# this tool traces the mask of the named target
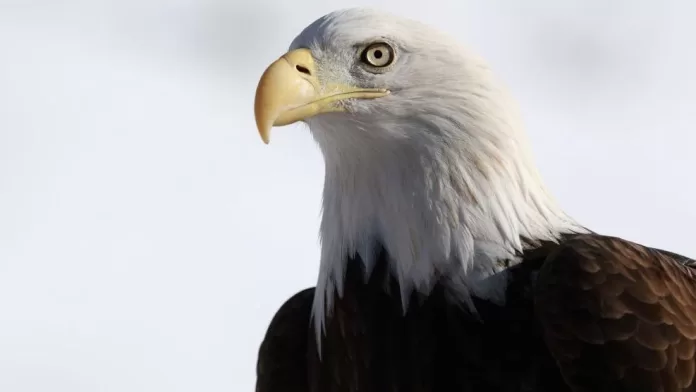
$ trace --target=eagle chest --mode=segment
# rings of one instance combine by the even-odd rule
[[[509,391],[562,392],[568,389],[562,385],[560,375],[544,346],[538,331],[530,331],[531,303],[520,303],[516,309],[507,308],[505,312],[488,302],[478,301],[476,305],[481,319],[477,319],[459,306],[448,303],[442,287],[436,286],[429,296],[412,295],[405,313],[396,282],[388,275],[386,266],[378,265],[367,282],[358,263],[352,263],[348,269],[342,298],[336,297],[331,315],[327,320],[326,333],[321,342],[321,359],[315,345],[308,350],[308,377],[312,392],[370,392]],[[316,342],[312,331],[309,341],[311,347]]]

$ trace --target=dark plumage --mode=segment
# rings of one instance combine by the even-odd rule
[[[402,313],[398,287],[388,273],[383,255],[369,280],[365,283],[360,262],[349,261],[344,296],[336,299],[334,314],[327,322],[327,332],[322,341],[322,360],[318,358],[310,317],[314,289],[306,289],[292,297],[280,308],[270,325],[259,352],[257,392],[435,391],[596,391],[696,391],[694,379],[696,325],[696,287],[689,259],[669,252],[645,247],[621,239],[593,234],[566,236],[559,244],[547,243],[524,253],[523,262],[511,267],[505,305],[501,306],[474,297],[478,317],[447,301],[439,284],[428,297],[413,298],[406,314]]]
[[[696,341],[696,280],[694,276],[693,261],[673,253],[646,247],[616,238],[595,236],[582,236],[566,243],[554,252],[541,269],[536,287],[536,311],[549,348],[565,378],[575,391],[696,391],[694,380]]]

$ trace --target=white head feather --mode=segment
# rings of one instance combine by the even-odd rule
[[[291,49],[309,48],[314,56],[319,79],[366,87],[388,88],[392,93],[384,98],[346,101],[347,113],[324,114],[306,120],[324,156],[326,166],[321,229],[321,262],[314,303],[313,315],[318,334],[331,311],[335,294],[342,295],[345,264],[349,258],[358,255],[369,273],[380,244],[387,251],[391,269],[401,288],[402,298],[408,298],[413,290],[427,294],[442,277],[466,298],[480,280],[500,270],[500,260],[513,260],[523,248],[522,237],[534,240],[555,240],[561,233],[584,230],[561,210],[544,186],[533,162],[516,106],[482,60],[446,36],[420,23],[369,9],[347,9],[326,15],[307,27],[292,43]],[[376,41],[388,42],[396,49],[396,61],[384,72],[368,72],[360,61],[358,48]]]

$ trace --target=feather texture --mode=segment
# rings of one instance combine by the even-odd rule
[[[506,301],[502,306],[474,297],[477,315],[447,300],[443,286],[438,284],[427,297],[413,293],[408,312],[401,314],[398,282],[389,272],[385,252],[379,252],[371,278],[365,283],[361,262],[355,259],[348,263],[344,296],[336,298],[334,315],[327,323],[321,360],[310,324],[313,289],[304,290],[284,304],[272,322],[259,353],[257,392],[301,391],[306,392],[390,391],[407,392],[485,391],[582,392],[683,392],[695,390],[696,322],[694,270],[689,266],[693,261],[677,254],[646,247],[616,238],[592,234],[563,237],[559,245],[549,241],[523,253],[521,263],[507,269]]]
[[[576,391],[594,391],[669,392],[696,391],[694,380],[696,360],[696,282],[695,271],[684,264],[693,262],[680,255],[653,249],[613,237],[580,236],[560,246],[540,271],[536,299],[537,312],[546,333],[546,340],[569,384],[573,385]]]

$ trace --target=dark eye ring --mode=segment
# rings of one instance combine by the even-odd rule
[[[394,60],[394,49],[389,45],[383,42],[377,42],[366,47],[361,54],[361,61],[371,66],[381,68],[389,66]]]

